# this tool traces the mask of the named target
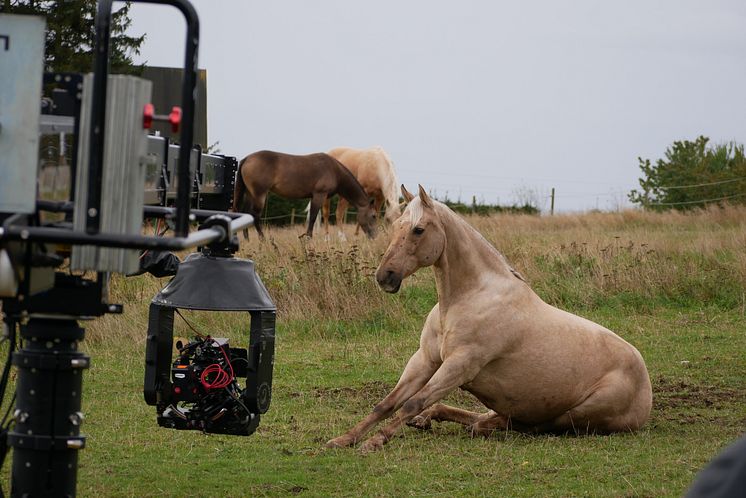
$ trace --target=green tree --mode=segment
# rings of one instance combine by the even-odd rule
[[[96,0],[3,0],[1,12],[45,16],[47,24],[45,55],[45,70],[56,72],[91,72],[93,65],[93,47],[95,39],[95,17],[97,6]],[[112,13],[110,52],[110,67],[112,73],[140,74],[143,68],[133,63],[132,56],[139,54],[139,49],[145,39],[145,34],[138,37],[127,36],[126,32],[132,22],[128,16],[131,4],[127,3]]]
[[[701,136],[693,141],[684,140],[675,142],[665,151],[665,158],[657,160],[653,165],[649,159],[638,158],[643,175],[639,180],[640,190],[632,190],[629,194],[630,201],[648,209],[661,210],[673,208],[683,210],[703,207],[712,203],[746,203],[746,158],[743,145],[732,142],[710,147],[708,137]]]

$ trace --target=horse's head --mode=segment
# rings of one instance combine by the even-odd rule
[[[419,196],[415,197],[402,186],[402,193],[408,204],[404,212],[393,225],[392,239],[376,272],[376,279],[380,287],[387,292],[394,293],[399,290],[402,280],[415,272],[419,268],[432,265],[439,259],[445,247],[445,232],[441,221],[435,209],[435,203],[419,185]]]
[[[376,235],[378,214],[375,205],[375,199],[370,197],[368,204],[362,208],[358,208],[357,221],[359,225],[370,239],[374,239]]]

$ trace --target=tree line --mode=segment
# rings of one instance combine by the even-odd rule
[[[630,201],[646,209],[655,210],[665,210],[669,209],[686,210],[705,207],[713,204],[746,204],[746,157],[743,144],[739,144],[733,141],[712,146],[708,137],[700,136],[693,141],[685,140],[675,142],[666,150],[664,157],[653,163],[648,159],[638,158],[643,177],[639,179],[640,189],[634,189],[629,194]]]

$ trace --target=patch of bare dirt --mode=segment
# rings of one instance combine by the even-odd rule
[[[698,384],[688,381],[668,378],[661,375],[656,378],[652,379],[654,409],[660,410],[682,408],[717,408],[729,403],[741,403],[746,402],[746,388],[740,389],[729,387]]]

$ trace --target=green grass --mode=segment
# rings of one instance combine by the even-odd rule
[[[248,438],[173,431],[156,427],[154,409],[142,402],[143,341],[120,344],[101,339],[87,345],[94,363],[85,380],[87,449],[80,454],[79,496],[284,496],[298,493],[307,496],[652,496],[680,496],[705,462],[743,431],[746,424],[745,317],[737,310],[678,308],[661,308],[646,314],[610,307],[581,313],[614,329],[638,347],[646,359],[654,385],[655,403],[651,422],[640,433],[577,437],[502,433],[487,439],[473,439],[455,424],[438,424],[428,433],[406,428],[382,452],[362,456],[355,450],[322,450],[323,443],[358,421],[394,385],[408,357],[417,347],[418,331],[410,322],[398,328],[350,323],[279,323],[272,409],[263,417],[258,433]],[[477,403],[466,393],[456,393],[448,402],[479,410]],[[412,312],[419,308],[419,300],[412,298]]]

